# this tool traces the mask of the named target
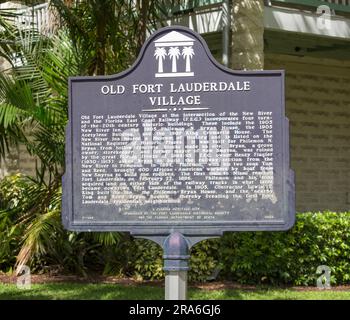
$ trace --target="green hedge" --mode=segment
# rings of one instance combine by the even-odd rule
[[[204,241],[194,246],[191,251],[189,279],[196,281],[205,281],[215,270],[220,269],[218,279],[222,279],[255,284],[263,283],[305,285],[316,285],[316,270],[319,265],[328,265],[331,269],[331,284],[350,284],[350,213],[318,212],[320,213],[298,213],[295,226],[287,232],[244,232],[226,233],[222,238]],[[60,272],[87,274],[91,272],[136,277],[140,279],[160,279],[164,278],[162,252],[159,246],[147,240],[133,239],[125,234],[112,234],[101,241],[102,234],[78,233],[64,231],[60,223],[60,218],[57,214],[57,226],[48,242],[50,246],[41,250],[28,262],[33,272],[43,272],[56,269]],[[10,271],[14,266],[18,252],[25,239],[24,232],[29,226],[18,222],[17,217],[23,215],[26,209],[22,204],[35,201],[26,195],[32,184],[15,175],[11,180],[5,180],[0,185],[0,236],[0,271]]]
[[[201,242],[192,248],[190,264],[191,268],[189,275],[190,280],[202,281],[207,279],[217,267],[221,269],[218,279],[223,279],[246,283],[259,284],[263,283],[305,285],[315,285],[317,278],[321,275],[316,275],[316,270],[319,265],[326,265],[331,268],[331,284],[343,284],[350,283],[350,213],[319,212],[321,213],[307,213],[297,214],[296,224],[292,229],[286,232],[243,232],[227,233],[219,239],[214,239]],[[151,279],[163,278],[161,252],[157,245],[144,240],[136,240],[134,244],[136,253],[132,262],[135,274],[142,278]]]

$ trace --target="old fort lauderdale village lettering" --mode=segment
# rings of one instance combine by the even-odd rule
[[[246,91],[251,91],[251,85],[250,81],[221,82],[202,82],[178,83],[180,84],[171,83],[167,89],[168,95],[166,96],[152,96],[148,98],[152,106],[165,106],[172,105],[170,106],[183,105],[201,105],[200,95],[192,95],[175,97],[169,94],[177,93],[208,92],[223,92]],[[128,89],[123,85],[102,85],[99,92],[105,95],[138,94],[161,94],[166,92],[162,83],[158,83],[154,84],[134,84]]]

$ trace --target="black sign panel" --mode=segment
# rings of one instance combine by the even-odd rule
[[[136,63],[128,70],[117,75],[97,77],[75,77],[69,79],[69,123],[67,127],[66,154],[66,171],[63,181],[63,223],[69,230],[114,231],[129,231],[136,235],[164,235],[176,230],[186,235],[201,236],[220,235],[223,231],[246,230],[286,230],[294,224],[294,178],[289,166],[288,121],[285,117],[284,96],[284,71],[239,72],[228,69],[217,63],[211,55],[203,39],[197,34],[184,27],[169,27],[160,30],[151,36],[145,44]]]

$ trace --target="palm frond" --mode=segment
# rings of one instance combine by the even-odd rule
[[[10,150],[10,145],[14,146],[20,141],[26,140],[22,133],[18,125],[20,122],[19,120],[22,115],[22,111],[14,106],[4,103],[0,105],[0,157],[4,157]]]
[[[33,255],[43,255],[48,252],[53,250],[55,237],[57,234],[62,232],[62,228],[60,218],[60,210],[53,210],[47,212],[43,214],[38,214],[31,224],[26,229],[23,237],[24,241],[20,251],[17,257],[17,269],[19,269],[28,262]]]
[[[122,234],[117,232],[95,232],[91,234],[93,239],[98,243],[102,245],[109,246],[117,245],[120,241],[122,238]]]

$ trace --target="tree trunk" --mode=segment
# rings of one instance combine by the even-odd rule
[[[231,64],[231,68],[235,70],[260,70],[264,68],[264,41],[263,37],[264,31],[264,0],[233,0],[232,7],[232,31]]]
[[[96,61],[95,70],[96,70],[95,74],[98,75],[104,75],[105,73],[106,50],[106,21],[105,17],[99,16],[97,16],[98,21],[97,24],[96,55]]]
[[[141,3],[140,12],[139,31],[139,36],[137,40],[137,55],[138,55],[140,51],[142,46],[146,39],[147,26],[148,20],[148,13],[150,1],[144,0],[142,0]]]

